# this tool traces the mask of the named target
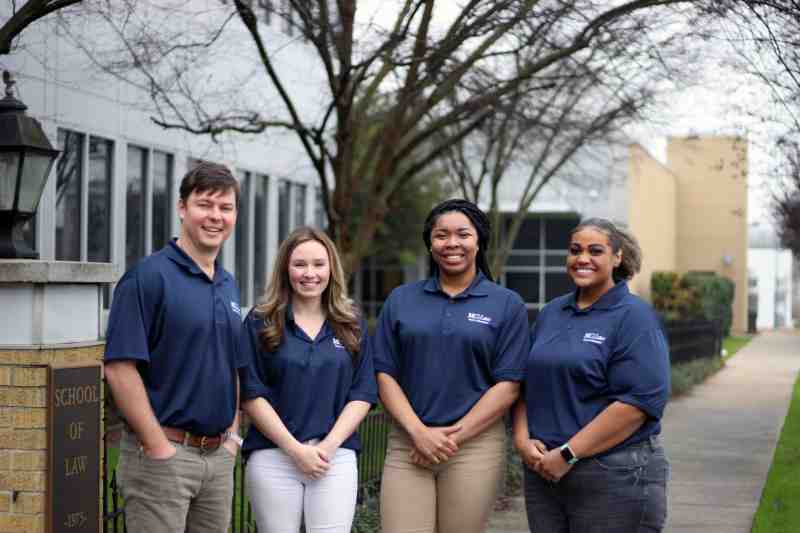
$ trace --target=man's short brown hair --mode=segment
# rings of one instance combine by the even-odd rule
[[[225,165],[209,162],[202,161],[188,171],[181,181],[180,190],[180,199],[185,204],[192,192],[202,193],[208,191],[215,193],[233,190],[235,195],[237,210],[239,205],[240,189],[239,182]]]

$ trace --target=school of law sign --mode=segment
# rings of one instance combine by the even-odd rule
[[[99,532],[100,472],[101,368],[98,363],[85,366],[51,367],[49,379],[49,440],[48,511],[47,515],[48,533],[95,533]]]

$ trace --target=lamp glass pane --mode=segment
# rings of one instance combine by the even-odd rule
[[[55,157],[43,154],[30,152],[25,154],[19,199],[18,211],[29,213],[34,213],[38,206],[39,201],[50,172]]]
[[[19,165],[19,153],[13,152],[0,152],[0,209],[5,210],[11,210],[13,206],[17,178]]]

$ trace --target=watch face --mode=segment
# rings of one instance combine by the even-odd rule
[[[565,445],[560,448],[560,453],[563,459],[569,464],[572,464],[577,460],[569,447]]]

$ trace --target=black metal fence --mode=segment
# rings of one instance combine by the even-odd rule
[[[720,354],[722,345],[722,329],[719,321],[696,319],[698,320],[671,321],[664,324],[664,330],[668,340],[670,352],[670,361],[673,365]]]
[[[103,463],[102,468],[104,484],[103,499],[103,533],[125,533],[124,508],[122,498],[117,486],[116,465],[118,454],[118,444],[121,433],[121,425],[114,415],[114,411],[107,405],[104,411],[105,432],[103,440]],[[371,410],[358,429],[362,447],[358,459],[359,489],[380,479],[382,471],[389,428],[389,416],[380,408]],[[254,516],[246,494],[242,464],[238,461],[234,473],[235,487],[230,532],[235,533],[257,533]]]

